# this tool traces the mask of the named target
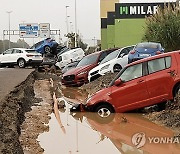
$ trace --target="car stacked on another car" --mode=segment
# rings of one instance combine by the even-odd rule
[[[80,61],[76,67],[70,70],[63,74],[62,79],[62,84],[66,85],[67,86],[79,86],[83,85],[83,84],[88,82],[88,75],[89,71],[100,63],[107,55],[116,50],[118,49],[116,48],[112,48],[114,49],[110,49],[93,53],[86,56]]]
[[[43,59],[40,53],[39,53],[35,50],[31,49],[19,48],[11,48],[13,49],[9,49],[5,51],[1,54],[0,55],[0,66],[12,66],[17,65],[21,68],[24,68],[26,66],[30,66],[28,65],[35,66],[39,66],[42,62]]]
[[[124,66],[128,64],[128,55],[130,51],[134,48],[133,44],[132,46],[125,47],[117,50],[111,53],[101,61],[101,63],[90,71],[88,77],[89,82],[93,81],[94,80],[108,72],[114,73],[115,72],[119,72]]]
[[[48,38],[44,39],[44,40],[37,43],[32,46],[31,49],[33,49],[42,54],[51,53],[49,52],[54,53],[56,53],[57,48],[58,44],[54,39],[50,38]]]
[[[143,43],[138,43],[130,53],[128,56],[128,63],[130,63],[134,61],[149,57],[149,56],[153,56],[159,54],[164,53],[164,49],[160,43],[150,42],[141,42]]]

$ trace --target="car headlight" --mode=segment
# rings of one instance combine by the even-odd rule
[[[102,67],[100,71],[102,71],[109,68],[110,64],[107,65],[103,67]]]
[[[89,100],[92,98],[92,94],[91,96],[87,98],[86,103],[90,101]]]
[[[83,75],[87,73],[87,71],[83,71],[85,72],[80,72],[80,73],[76,75],[78,76]]]

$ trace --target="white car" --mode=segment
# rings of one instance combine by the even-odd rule
[[[134,48],[134,44],[133,46],[130,46],[119,49],[113,52],[103,59],[100,64],[91,70],[90,71],[88,75],[88,78],[89,82],[90,82],[96,79],[101,76],[106,74],[106,73],[110,72],[114,73],[115,72],[119,72],[124,66],[128,64],[128,55],[130,51]]]
[[[81,60],[85,55],[84,51],[80,48],[74,48],[76,49],[72,49],[68,51],[66,51],[66,52],[59,55],[59,54],[57,55],[58,57],[57,63],[55,65],[61,69],[65,67],[66,65],[71,63],[77,61]]]
[[[40,53],[39,54],[36,50],[32,49],[18,48],[11,48],[13,49],[9,49],[5,51],[1,54],[0,55],[0,66],[12,66],[17,65],[21,68],[24,68],[26,66],[39,66],[42,62],[43,58]]]

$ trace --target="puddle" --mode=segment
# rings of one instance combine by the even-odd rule
[[[166,140],[168,138],[172,138],[174,135],[171,130],[157,125],[142,117],[142,115],[140,114],[127,113],[123,114],[112,114],[111,118],[106,120],[102,119],[95,113],[80,112],[78,113],[70,113],[69,109],[71,106],[67,101],[71,103],[76,103],[80,101],[84,101],[86,99],[87,95],[86,96],[74,89],[71,93],[68,92],[68,88],[64,93],[64,98],[60,98],[66,100],[66,106],[64,110],[58,110],[58,113],[54,114],[55,113],[51,114],[51,119],[49,123],[49,131],[39,135],[38,140],[41,146],[44,150],[44,154],[60,153],[65,154],[73,154],[77,153],[82,154],[90,154],[94,153],[101,154],[109,153],[116,154],[122,153],[131,154],[152,154],[156,153],[171,154],[180,154],[180,144],[174,143],[158,143],[158,139],[163,138]],[[138,134],[144,134],[144,138],[139,137],[135,143],[132,140],[133,135]],[[154,141],[150,144],[150,139]],[[137,148],[138,145],[142,147]],[[144,142],[141,140],[144,139]]]

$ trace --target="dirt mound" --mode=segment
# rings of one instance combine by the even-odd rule
[[[31,106],[37,106],[38,103],[42,101],[42,99],[38,98],[35,97],[34,88],[34,84],[35,80],[46,79],[52,78],[58,82],[59,77],[56,76],[56,75],[34,72],[29,75],[27,79],[18,86],[8,95],[7,95],[5,99],[1,101],[0,106],[0,153],[4,154],[11,153],[18,154],[22,154],[23,150],[19,141],[19,137],[21,132],[21,128],[20,128],[25,119],[25,113],[27,113],[31,111],[32,110]],[[31,140],[29,136],[24,138],[24,142],[28,141],[29,144]],[[43,151],[40,147],[38,151]],[[42,110],[37,107],[38,111]],[[44,128],[44,130],[46,129],[48,128]],[[45,121],[47,121],[46,118]],[[36,138],[33,139],[36,140]],[[28,124],[27,127],[28,129]],[[22,144],[22,139],[21,142]]]
[[[179,129],[180,131],[180,100],[176,101],[178,102],[169,102],[166,104],[166,108],[163,110],[158,112],[154,112],[146,114],[145,117],[154,122],[158,124],[164,125],[174,130],[178,133],[180,134]]]
[[[33,73],[27,78],[28,79],[14,89],[0,104],[0,120],[2,124],[1,123],[0,130],[0,149],[1,153],[7,154],[8,153],[15,153],[19,154],[23,153],[23,151],[21,147],[19,142],[20,126],[24,120],[24,113],[31,110],[32,101],[33,102],[37,102],[38,100],[34,98],[33,87],[34,80]]]
[[[108,86],[117,74],[118,73],[107,73],[106,75],[102,76],[95,80],[91,82],[80,87],[80,89],[86,90],[90,95],[93,94],[98,91]]]

